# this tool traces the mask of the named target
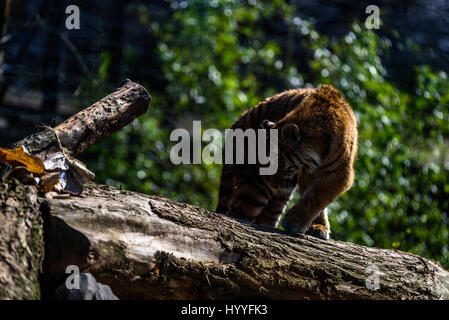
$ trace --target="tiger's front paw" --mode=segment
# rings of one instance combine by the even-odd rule
[[[324,240],[329,240],[330,233],[328,229],[323,226],[319,225],[312,225],[305,234],[313,236]]]
[[[292,221],[286,218],[284,218],[281,223],[282,226],[288,233],[296,235],[297,234],[302,234],[306,233],[307,229],[307,227],[305,226],[301,226],[296,224]]]

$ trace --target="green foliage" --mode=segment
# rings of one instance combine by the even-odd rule
[[[359,125],[359,153],[356,165],[356,178],[353,188],[330,206],[330,215],[333,238],[379,247],[406,250],[437,260],[449,267],[448,249],[449,235],[447,216],[449,192],[448,172],[449,168],[448,140],[449,128],[448,120],[449,88],[447,76],[444,72],[436,72],[426,65],[414,67],[413,92],[403,92],[390,79],[383,62],[390,57],[391,40],[380,37],[356,21],[348,34],[340,39],[330,39],[316,31],[312,23],[295,16],[293,9],[282,0],[264,3],[252,1],[217,1],[207,3],[203,1],[189,1],[187,7],[175,7],[170,18],[158,21],[143,7],[139,10],[141,23],[157,37],[159,44],[156,50],[161,62],[159,71],[167,83],[164,90],[153,92],[151,85],[144,84],[154,97],[148,113],[94,147],[84,159],[97,175],[97,181],[147,193],[159,193],[178,201],[183,201],[213,210],[216,205],[220,171],[220,165],[172,165],[169,158],[170,148],[176,142],[170,142],[170,130],[180,127],[190,128],[193,120],[202,120],[203,130],[210,128],[225,129],[245,110],[264,98],[282,90],[293,87],[316,86],[322,83],[332,84],[340,90],[356,112]],[[83,91],[84,98],[92,98],[105,93],[102,84],[107,78],[109,59],[106,52],[102,57],[102,65],[88,90]],[[289,26],[290,34],[282,37],[268,37],[267,31],[273,21]],[[288,59],[288,36],[293,36],[296,43],[309,53]]]

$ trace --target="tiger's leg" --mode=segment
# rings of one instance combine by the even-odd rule
[[[286,214],[282,224],[285,229],[292,233],[306,233],[314,221],[324,211],[327,206],[351,186],[353,179],[353,174],[351,170],[345,170],[348,168],[342,168],[331,173],[321,172],[317,172],[311,183],[301,195],[301,197],[297,204]]]
[[[229,209],[227,212],[228,215],[240,218],[243,218],[252,222],[255,222],[257,218],[270,201],[271,197],[271,190],[265,188],[263,184],[259,183],[258,181],[254,181],[239,179],[239,181],[234,184],[233,194],[229,204]]]
[[[275,195],[270,201],[257,218],[256,221],[257,224],[275,227],[278,225],[279,220],[287,205],[290,200],[295,188],[287,189],[282,190]]]

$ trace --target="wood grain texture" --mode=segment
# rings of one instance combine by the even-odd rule
[[[232,299],[236,298],[297,299],[449,299],[449,273],[434,262],[412,254],[398,251],[366,247],[346,242],[330,240],[326,241],[308,236],[291,237],[279,230],[252,224],[193,206],[168,200],[158,196],[145,195],[91,184],[80,197],[67,200],[41,199],[47,215],[45,276],[49,279],[62,278],[65,267],[70,264],[78,265],[81,269],[91,273],[101,282],[111,286],[113,291],[119,298],[140,299]],[[366,288],[367,267],[374,264],[380,269],[380,290],[370,290]]]
[[[22,185],[15,180],[8,183],[0,183],[0,300],[21,299],[40,299],[40,289],[39,276],[42,269],[42,263],[44,258],[43,231],[43,219],[40,213],[37,191],[34,187]]]

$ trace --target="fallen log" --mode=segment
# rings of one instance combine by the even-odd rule
[[[44,274],[46,280],[58,279],[59,284],[66,277],[64,273],[67,266],[74,265],[94,275],[97,280],[108,285],[119,298],[126,299],[233,299],[237,298],[270,299],[449,299],[449,273],[436,263],[418,256],[400,251],[371,248],[341,241],[322,240],[309,236],[292,237],[279,230],[260,226],[218,214],[187,204],[174,202],[159,196],[152,196],[91,184],[85,190],[82,196],[66,200],[52,199],[42,199],[42,207],[48,224],[45,229],[46,259]],[[374,277],[378,277],[378,287],[373,281]]]

